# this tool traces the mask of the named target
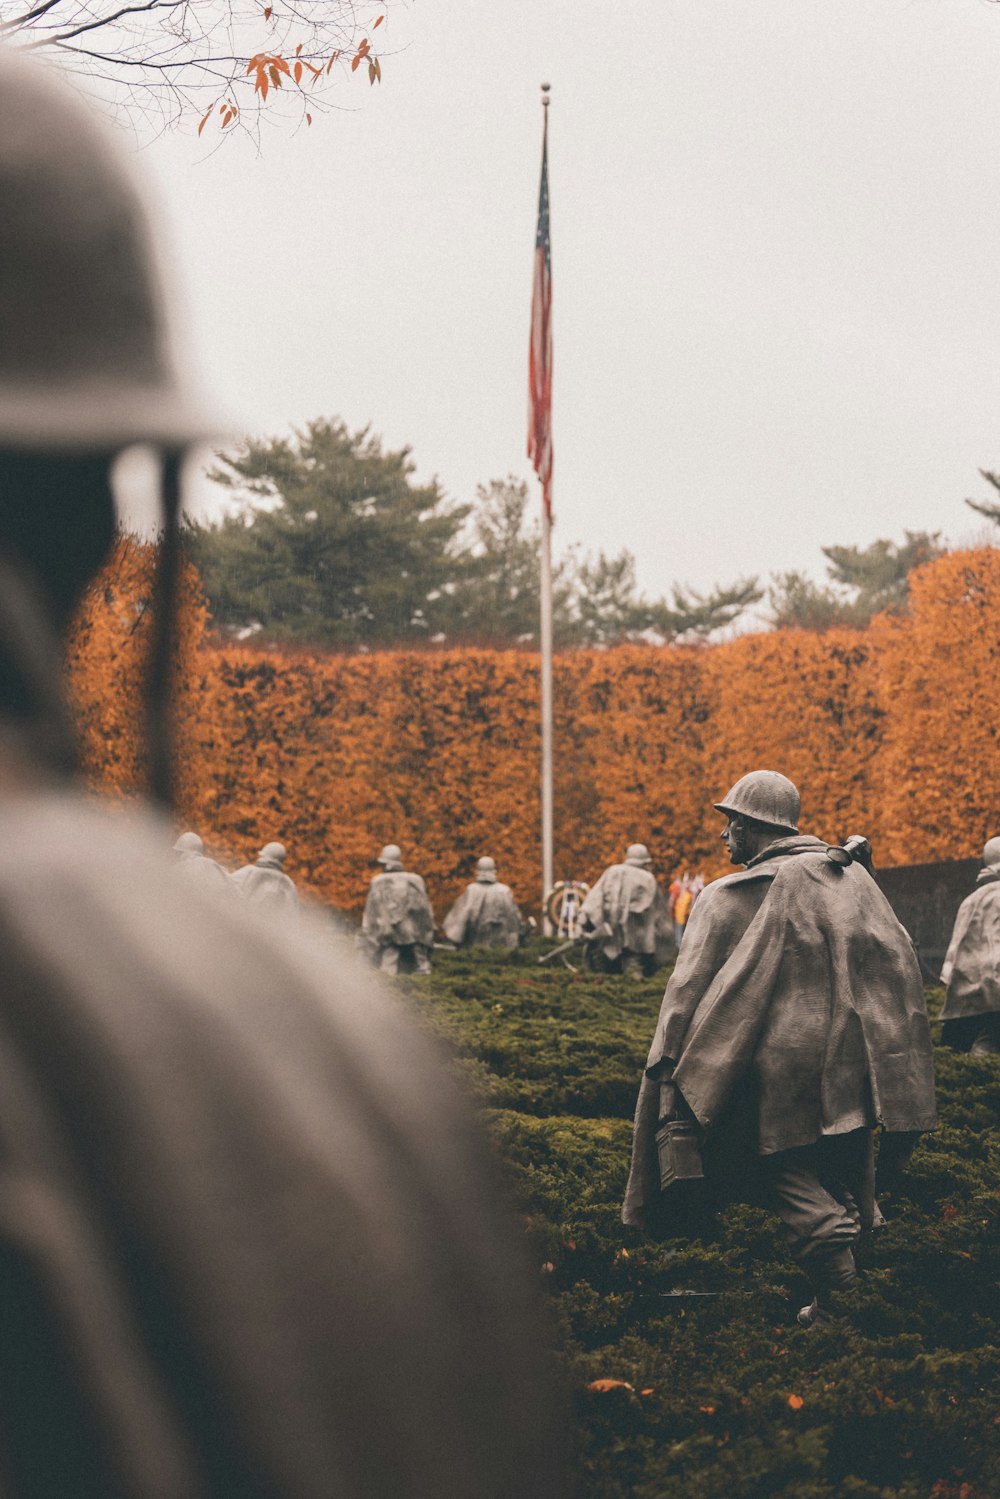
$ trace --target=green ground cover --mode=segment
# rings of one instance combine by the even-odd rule
[[[628,1168],[631,1110],[664,984],[539,967],[531,950],[514,956],[439,954],[432,979],[408,981],[413,1000],[455,1049],[458,1064],[483,1102],[525,1222],[533,1259],[549,1293],[575,1421],[579,1499],[759,1499],[994,1499],[1000,1492],[1000,1061],[936,1052],[941,1129],[920,1144],[902,1188],[883,1205],[889,1224],[858,1257],[867,1272],[851,1331],[797,1328],[793,1314],[808,1299],[806,1283],[783,1250],[776,1220],[756,1207],[736,1206],[698,1239],[653,1241],[622,1228],[618,1213]],[[928,991],[932,1015],[940,1007],[940,991]]]

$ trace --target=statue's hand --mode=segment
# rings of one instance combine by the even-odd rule
[[[668,1080],[661,1080],[659,1087],[659,1104],[658,1117],[661,1122],[675,1117],[677,1105],[676,1090],[672,1082]]]

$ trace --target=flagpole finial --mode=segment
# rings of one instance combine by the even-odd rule
[[[544,82],[541,84],[542,94],[542,101],[543,108],[547,109],[550,103],[549,93],[551,86],[548,82]]]

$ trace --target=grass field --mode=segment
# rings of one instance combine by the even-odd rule
[[[534,1263],[548,1290],[574,1417],[579,1499],[756,1499],[761,1496],[807,1499],[991,1499],[1000,1496],[1000,1059],[975,1059],[936,1049],[940,1130],[920,1143],[901,1191],[883,1205],[889,1225],[858,1255],[866,1274],[853,1330],[797,1328],[793,1314],[809,1298],[806,1283],[785,1253],[775,1219],[756,1207],[734,1206],[700,1239],[656,1242],[622,1228],[618,1212],[628,1170],[631,1110],[663,989],[663,976],[640,982],[538,966],[530,949],[514,956],[439,954],[432,979],[404,981],[413,1001],[453,1045],[458,1063],[482,1102],[524,1220]],[[933,1014],[941,993],[928,992]]]

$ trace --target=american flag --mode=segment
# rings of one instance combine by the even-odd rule
[[[551,426],[552,371],[553,365],[551,311],[551,259],[547,157],[547,116],[546,112],[543,145],[535,254],[529,358],[529,397],[527,453],[542,484],[543,502],[548,520],[552,521],[551,502],[551,484],[553,457]]]

